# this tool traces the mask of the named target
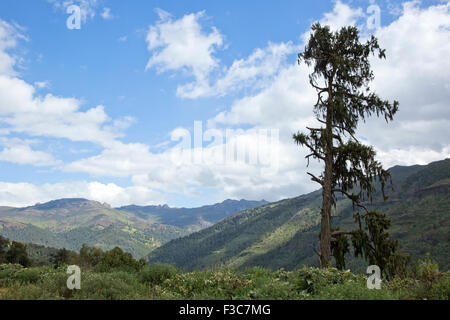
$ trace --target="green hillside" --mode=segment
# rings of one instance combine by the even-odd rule
[[[207,268],[219,265],[225,265],[240,268],[257,265],[274,269],[281,268],[292,270],[305,265],[317,265],[318,259],[313,249],[317,247],[320,216],[321,193],[317,191],[306,195],[281,201],[258,208],[248,210],[228,218],[213,226],[180,239],[176,239],[151,252],[148,258],[149,262],[168,262],[190,270]],[[390,169],[395,190],[389,192],[389,201],[383,202],[380,194],[375,196],[372,205],[387,213],[392,220],[391,234],[399,240],[403,252],[411,254],[413,261],[429,252],[444,270],[448,270],[450,266],[449,248],[450,212],[449,192],[450,182],[450,158],[423,166],[415,166],[407,167],[397,166]],[[353,210],[349,201],[340,199],[337,203],[335,215],[340,215],[335,221],[345,229],[351,227]],[[353,260],[347,266],[357,270],[361,262]]]
[[[72,199],[61,199],[23,208],[0,207],[0,234],[12,240],[32,243],[59,248],[66,248],[72,250],[78,250],[84,243],[105,250],[109,250],[117,246],[137,257],[144,257],[152,250],[173,239],[184,236],[195,230],[199,230],[239,211],[267,203],[266,201],[228,200],[214,205],[197,208],[170,208],[166,206],[131,206],[115,209],[106,204],[88,200],[76,198]]]
[[[133,205],[116,208],[118,210],[130,213],[142,219],[167,225],[171,225],[191,231],[197,231],[210,226],[235,213],[251,208],[259,207],[268,203],[267,201],[263,200],[262,201],[236,200],[228,199],[222,202],[212,205],[208,205],[196,208],[173,208],[166,205],[160,206],[139,206]]]

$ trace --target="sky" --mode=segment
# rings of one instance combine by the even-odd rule
[[[448,158],[450,154],[450,22],[450,1],[339,0],[333,1],[203,1],[35,0],[1,0],[0,5],[0,206],[25,206],[61,198],[80,197],[108,203],[115,207],[129,204],[146,205],[166,204],[177,207],[192,207],[219,202],[229,198],[274,201],[314,191],[318,187],[305,172],[321,172],[321,164],[314,161],[308,164],[304,158],[308,151],[294,144],[292,134],[316,123],[312,109],[317,95],[308,83],[309,67],[297,63],[297,54],[303,50],[313,23],[318,21],[334,30],[347,25],[358,26],[362,41],[375,34],[386,53],[386,60],[371,59],[375,78],[369,87],[383,98],[400,101],[399,111],[391,123],[374,117],[359,125],[357,136],[362,142],[375,146],[377,157],[385,166],[423,164]]]

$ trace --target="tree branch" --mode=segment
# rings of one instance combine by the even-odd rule
[[[323,187],[324,182],[323,180],[318,178],[314,175],[308,172],[306,173],[311,176],[311,180],[316,182],[322,185]]]
[[[369,210],[363,205],[358,201],[354,199],[355,197],[355,195],[350,194],[347,192],[339,188],[334,188],[336,189],[332,189],[332,192],[339,192],[343,194],[352,201],[353,204],[358,206],[366,211],[366,213],[369,213]]]

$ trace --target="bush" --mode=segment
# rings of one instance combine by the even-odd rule
[[[295,272],[297,277],[296,286],[297,290],[301,291],[305,291],[309,294],[315,295],[321,292],[322,289],[335,284],[341,284],[345,282],[363,280],[365,277],[356,275],[350,272],[350,270],[342,271],[335,268],[320,269],[311,267],[305,267]]]
[[[73,290],[73,298],[78,299],[112,300],[133,299],[137,297],[137,283],[135,275],[136,274],[124,272],[98,273],[92,272],[86,272],[82,274],[81,285],[81,290]]]
[[[25,268],[21,270],[19,270],[14,274],[13,279],[21,283],[36,283],[40,278],[42,269],[41,271],[39,268]]]
[[[145,266],[139,275],[139,281],[143,283],[158,284],[163,284],[164,280],[173,278],[174,276],[178,274],[178,270],[175,266],[168,264],[160,263],[156,263]]]
[[[347,282],[328,286],[322,289],[320,293],[313,298],[320,300],[322,299],[327,300],[389,300],[398,299],[395,295],[388,290],[384,288],[378,290],[376,289],[368,289],[364,281],[357,281],[351,280]]]
[[[10,284],[13,281],[14,275],[16,272],[23,269],[23,266],[19,264],[3,264],[1,265],[0,266],[0,287],[6,286]]]
[[[440,272],[437,263],[430,259],[429,254],[428,253],[426,258],[419,261],[414,271],[410,273],[407,277],[400,278],[398,277],[393,279],[388,285],[391,291],[398,293],[401,299],[437,300],[450,300],[450,272]]]

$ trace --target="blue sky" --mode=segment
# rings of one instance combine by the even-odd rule
[[[164,204],[190,207],[235,198],[276,200],[301,194],[318,188],[306,176],[305,152],[294,145],[289,136],[314,121],[311,109],[314,93],[307,85],[307,68],[296,66],[296,54],[300,52],[312,23],[318,20],[335,28],[350,24],[358,25],[364,38],[374,33],[387,50],[388,59],[384,62],[374,61],[376,91],[387,98],[400,100],[400,111],[396,123],[389,127],[376,119],[361,127],[360,138],[375,146],[384,165],[426,163],[449,156],[448,74],[440,72],[448,66],[449,46],[449,5],[447,1],[406,2],[402,1],[188,1],[40,0],[3,0],[0,5],[0,205],[21,206],[63,197],[81,197],[108,202],[115,206],[130,204]],[[193,143],[194,121],[201,121],[203,130],[243,129],[242,134],[214,146],[203,140],[203,161],[173,161],[171,154],[179,143],[175,138],[191,134]],[[257,146],[258,163],[233,161],[222,164],[217,161],[217,148],[234,142]],[[260,146],[256,130],[275,129],[279,134],[276,147]],[[82,14],[81,29],[67,29],[66,22],[70,15],[66,10],[69,5],[78,5]],[[380,25],[368,26],[374,7],[379,9]],[[265,151],[271,161],[264,163],[260,158]],[[313,164],[309,170],[320,170],[319,164]],[[263,167],[274,169],[267,174]]]

